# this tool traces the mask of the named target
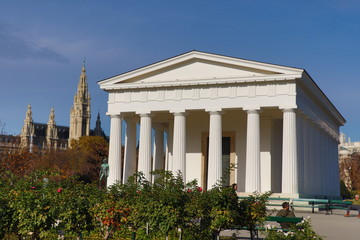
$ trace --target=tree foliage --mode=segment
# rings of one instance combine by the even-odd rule
[[[341,160],[339,165],[340,169],[340,175],[341,181],[342,179],[349,190],[360,190],[360,155],[359,153],[355,153],[350,156],[346,158]]]

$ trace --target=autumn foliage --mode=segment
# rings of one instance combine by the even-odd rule
[[[12,152],[0,152],[0,173],[5,172],[10,172],[16,176],[23,176],[28,175],[37,170],[56,169],[61,175],[68,176],[78,176],[82,179],[89,182],[97,180],[99,176],[100,167],[103,159],[107,157],[108,149],[108,144],[104,138],[96,136],[84,136],[77,140],[72,140],[72,148],[65,150],[40,150],[34,147],[32,152],[29,152],[28,149],[18,149]]]
[[[355,153],[350,156],[346,158],[340,160],[340,165],[339,163],[340,171],[340,176],[341,180],[343,180],[346,186],[349,190],[356,191],[360,191],[360,155],[359,153]]]

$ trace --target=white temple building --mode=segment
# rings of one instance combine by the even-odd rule
[[[354,153],[360,153],[360,143],[359,141],[355,142],[352,142],[349,136],[347,139],[346,136],[344,133],[340,133],[339,142],[340,140],[339,146],[338,144],[339,152],[339,156],[341,161],[341,158],[345,158],[349,156]]]
[[[197,179],[201,187],[208,190],[223,177],[226,186],[237,182],[239,191],[245,194],[256,191],[260,192],[271,191],[280,195],[294,197],[339,196],[339,178],[338,155],[339,129],[346,121],[304,69],[276,65],[197,51],[192,51],[100,81],[100,88],[109,93],[108,102],[108,114],[111,119],[110,134],[108,187],[118,181],[123,182],[136,171],[142,171],[148,180],[152,180],[149,172],[155,169],[165,169],[175,172],[182,171],[185,181]],[[122,120],[126,121],[126,128],[122,129]],[[122,131],[125,132],[125,142],[122,142]],[[124,157],[121,150],[121,145],[125,146]],[[230,171],[231,165],[235,165],[235,171]],[[140,127],[137,133],[137,123]],[[137,156],[137,141],[139,147]]]

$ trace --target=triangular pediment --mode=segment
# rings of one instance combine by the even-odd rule
[[[222,79],[240,79],[271,76],[282,75],[301,74],[303,70],[299,69],[241,59],[206,53],[196,51],[192,51],[172,58],[137,69],[99,82],[102,89],[136,86],[140,87],[147,84],[169,84],[179,82],[192,84],[190,82],[203,81],[209,83]]]

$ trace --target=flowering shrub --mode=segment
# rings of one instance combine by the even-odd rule
[[[267,192],[263,194],[260,194],[255,192],[254,195],[249,195],[249,197],[245,199],[244,199],[240,202],[241,222],[243,227],[245,227],[250,231],[251,239],[255,238],[254,237],[254,231],[256,227],[260,225],[261,227],[264,223],[267,215],[266,206],[268,199],[271,194],[271,192]]]
[[[8,239],[12,237],[38,239],[55,239],[59,230],[63,231],[67,238],[89,236],[95,239],[131,239],[132,233],[136,233],[136,240],[167,239],[175,239],[190,240],[194,239],[207,240],[217,236],[221,230],[236,227],[246,227],[251,233],[252,238],[256,226],[262,225],[267,215],[266,204],[270,193],[262,194],[255,194],[239,202],[235,191],[230,187],[223,187],[220,183],[207,191],[198,186],[196,180],[185,184],[180,173],[175,177],[171,172],[161,171],[154,171],[154,183],[147,181],[143,174],[139,173],[129,178],[129,182],[122,184],[115,184],[106,190],[101,188],[96,184],[86,184],[74,178],[63,178],[51,172],[37,173],[22,179],[0,178],[0,238]],[[306,239],[310,238],[321,239],[311,228],[309,221],[305,219],[292,233],[286,233],[269,230],[265,232],[267,239]]]
[[[266,229],[264,233],[265,233],[265,239],[270,240],[309,240],[307,239],[321,240],[322,238],[314,232],[314,231],[311,226],[311,222],[310,217],[308,217],[301,220],[303,221],[299,223],[295,226],[291,228],[292,231],[285,232],[280,229],[279,230],[274,226],[266,225],[265,227]]]

